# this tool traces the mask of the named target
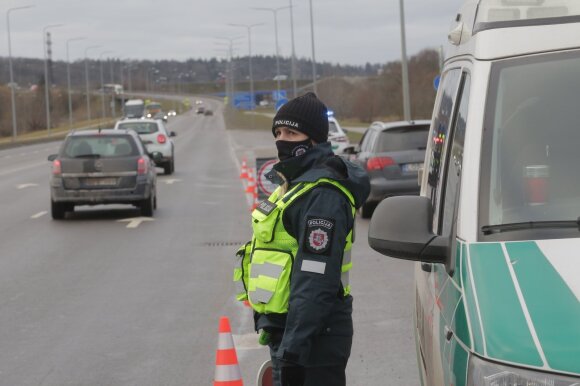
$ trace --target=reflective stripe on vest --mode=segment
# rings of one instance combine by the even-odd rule
[[[321,179],[315,182],[298,184],[280,198],[281,187],[277,189],[268,199],[271,205],[266,206],[267,210],[262,211],[257,208],[252,214],[252,225],[254,233],[250,258],[248,282],[246,286],[249,302],[253,309],[260,313],[286,313],[288,309],[288,303],[290,292],[290,275],[299,244],[297,240],[286,231],[282,220],[285,210],[296,200],[316,187],[323,185],[331,185],[341,191],[348,199],[351,205],[353,218],[356,210],[352,194],[336,181],[325,179]],[[346,238],[341,269],[341,282],[346,296],[350,293],[349,272],[352,266],[351,257],[353,230],[351,229]],[[306,266],[307,270],[321,270],[321,267],[314,267]]]

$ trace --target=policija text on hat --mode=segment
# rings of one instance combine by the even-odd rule
[[[238,263],[234,271],[238,301],[248,301],[254,311],[255,329],[261,332],[260,343],[269,345],[273,366],[274,386],[340,386],[346,384],[345,370],[351,349],[353,332],[351,287],[348,276],[353,264],[351,250],[354,239],[354,219],[356,210],[365,202],[370,190],[369,178],[362,168],[333,154],[328,138],[328,123],[327,108],[314,93],[308,93],[290,101],[281,107],[274,118],[272,127],[279,160],[268,177],[280,185],[269,198],[259,204],[252,214],[253,239],[237,251]]]

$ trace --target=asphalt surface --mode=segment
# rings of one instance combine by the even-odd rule
[[[152,221],[140,220],[138,211],[129,206],[80,207],[64,221],[51,221],[48,182],[51,167],[46,156],[57,152],[60,141],[0,151],[0,386],[193,385],[212,385],[214,375],[218,322],[221,316],[229,316],[245,385],[254,385],[258,367],[268,356],[267,350],[257,344],[249,309],[235,301],[232,271],[236,246],[250,238],[249,204],[238,174],[240,159],[271,154],[273,144],[270,132],[225,131],[219,101],[205,100],[215,113],[213,117],[186,113],[170,120],[169,129],[176,132],[176,174],[158,177],[158,208]],[[384,385],[418,385],[418,379],[411,319],[413,300],[411,264],[382,256],[369,248],[366,239],[369,221],[358,219],[351,280],[355,302],[355,337],[352,355],[347,370],[348,384],[353,386]]]

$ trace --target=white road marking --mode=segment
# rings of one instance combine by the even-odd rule
[[[18,168],[11,169],[0,172],[0,176],[7,175],[12,173],[16,173],[21,171],[33,168],[44,165],[48,165],[49,164],[45,161],[41,162],[25,166]]]
[[[169,179],[165,180],[161,180],[164,182],[168,185],[171,185],[175,183],[176,182],[180,182],[183,180],[179,179]]]
[[[482,320],[479,302],[475,285],[473,271],[471,265],[471,255],[468,249],[467,258],[467,268],[470,279],[472,289],[476,307],[477,315],[480,325],[481,333],[483,342],[484,356],[488,358],[487,349],[487,345],[485,336],[485,332]]]
[[[128,222],[128,224],[125,228],[136,228],[143,222],[147,222],[154,221],[154,219],[149,217],[138,217],[136,218],[132,218],[117,220],[117,222]]]
[[[35,187],[39,185],[35,183],[24,183],[26,184],[21,184],[17,186],[17,190],[18,188],[19,190],[31,187]]]
[[[30,218],[33,219],[37,219],[47,214],[49,212],[45,211],[42,211],[38,213],[31,216]]]

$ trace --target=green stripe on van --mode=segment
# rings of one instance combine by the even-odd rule
[[[580,305],[577,298],[539,248],[535,242],[513,242],[505,244],[518,280],[534,326],[549,366],[553,369],[575,373],[580,373]],[[577,258],[579,251],[569,251],[571,258]]]
[[[495,359],[542,367],[543,363],[537,350],[526,322],[503,252],[501,244],[497,243],[470,244],[470,258],[482,321],[488,356]]]

